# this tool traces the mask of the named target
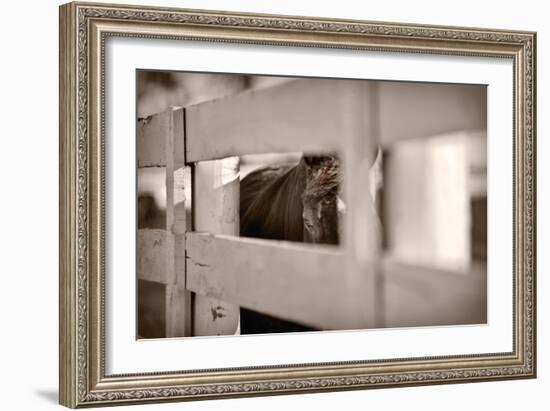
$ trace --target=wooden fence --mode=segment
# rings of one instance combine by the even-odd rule
[[[166,290],[166,336],[238,334],[239,306],[245,307],[321,329],[351,329],[422,324],[428,312],[433,324],[484,322],[479,317],[486,303],[486,282],[484,276],[455,274],[398,265],[386,260],[380,249],[371,218],[365,210],[373,205],[368,188],[368,158],[373,158],[373,147],[412,136],[422,136],[458,130],[485,129],[484,101],[476,88],[463,87],[460,91],[436,85],[337,80],[299,79],[267,88],[246,91],[236,95],[183,108],[170,109],[138,124],[138,167],[163,167],[166,173],[166,226],[161,229],[138,229],[138,278],[165,284]],[[226,158],[248,154],[297,151],[318,152],[338,152],[344,163],[346,214],[340,246],[323,246],[282,241],[239,238],[239,193],[238,162]],[[186,199],[184,172],[191,170],[193,195]],[[415,127],[406,127],[398,122],[413,116]],[[186,201],[191,201],[192,221],[186,221]]]

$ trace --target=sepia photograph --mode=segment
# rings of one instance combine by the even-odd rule
[[[486,85],[385,81],[362,79],[287,77],[243,74],[138,70],[136,76],[137,155],[136,222],[137,339],[153,338],[339,331],[409,327],[487,325],[487,89]]]

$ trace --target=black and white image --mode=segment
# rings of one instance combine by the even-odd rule
[[[136,194],[137,338],[153,338],[333,331],[380,328],[450,326],[487,323],[487,94],[486,85],[425,83],[355,79],[286,77],[237,74],[137,70],[137,185]]]

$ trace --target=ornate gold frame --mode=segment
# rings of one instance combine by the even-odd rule
[[[182,400],[430,384],[536,377],[536,362],[535,272],[536,268],[535,92],[536,34],[531,32],[507,31],[298,17],[81,3],[71,3],[60,7],[60,403],[69,407],[94,406],[157,401]],[[103,63],[104,40],[110,36],[126,36],[150,38],[197,39],[211,41],[397,51],[510,58],[514,64],[514,329],[514,352],[454,357],[419,358],[189,372],[114,376],[104,375],[103,264],[103,123]]]

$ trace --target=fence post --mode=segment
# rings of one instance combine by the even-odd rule
[[[185,235],[187,229],[185,184],[186,180],[184,134],[184,109],[180,108],[169,108],[167,141],[166,146],[166,226],[173,238],[173,259],[171,263],[172,269],[166,289],[166,337],[172,337],[191,336],[191,293],[186,290]],[[190,177],[186,179],[190,182]]]
[[[377,83],[367,82],[348,82],[345,86],[343,111],[347,114],[349,120],[346,132],[347,143],[345,148],[344,167],[346,214],[344,244],[348,257],[348,268],[347,281],[350,286],[348,299],[355,301],[352,306],[365,308],[360,312],[354,313],[362,324],[367,324],[367,328],[379,327],[383,322],[382,278],[380,274],[379,266],[381,239],[381,228],[374,202],[369,189],[370,170],[375,160],[379,141],[379,91]],[[360,277],[366,287],[359,293],[354,285]]]
[[[138,301],[138,334],[145,338],[168,336],[169,324],[171,285],[175,278],[174,255],[174,237],[165,218],[160,227],[153,228],[146,226],[138,229],[137,236],[137,272],[138,280],[144,280],[153,283],[146,286],[142,283],[138,283],[138,286],[150,291],[153,284],[161,285],[165,296],[161,300],[162,306],[140,299]],[[167,157],[171,150],[169,146],[172,139],[171,120],[171,112],[167,110],[138,122],[137,133],[137,169],[160,168],[163,172],[166,185],[165,187],[168,201],[169,193],[168,183],[172,180],[168,177],[167,162]],[[155,218],[160,217],[156,213]],[[167,211],[169,209],[167,200]]]
[[[220,160],[196,162],[193,171],[193,195],[194,231],[203,231],[215,234],[239,235],[239,161],[237,156]],[[239,324],[239,306],[218,299],[213,296],[194,294],[193,336],[208,335],[231,335],[237,332]]]

